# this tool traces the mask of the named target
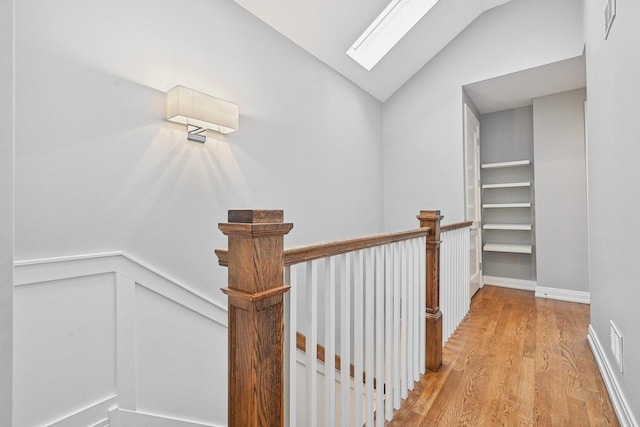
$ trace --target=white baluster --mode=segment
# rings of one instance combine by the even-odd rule
[[[414,328],[415,324],[414,320],[415,316],[414,310],[415,306],[414,304],[415,300],[413,293],[415,288],[415,282],[413,262],[411,242],[407,240],[404,243],[406,247],[406,253],[405,253],[407,269],[407,318],[408,328],[407,339],[408,343],[407,358],[407,387],[410,391],[414,389],[414,377],[413,373],[414,367],[414,352],[416,332]]]
[[[336,380],[335,375],[335,313],[335,261],[334,257],[325,258],[325,280],[327,284],[325,292],[325,317],[324,321],[325,337],[325,387],[324,391],[325,421],[325,425],[334,425],[336,421],[335,414],[335,384]]]
[[[414,324],[414,353],[413,362],[414,364],[413,369],[414,381],[417,382],[420,380],[420,368],[419,363],[420,349],[419,345],[420,341],[419,333],[420,329],[420,309],[419,305],[420,299],[420,288],[422,284],[419,281],[420,277],[419,264],[418,242],[416,238],[410,241],[413,264],[412,268],[414,281],[412,302],[414,306],[413,320]]]
[[[384,268],[384,246],[379,246],[375,248],[375,367],[376,389],[376,411],[375,424],[379,427],[384,427],[384,331],[384,283],[385,279]]]
[[[448,307],[448,316],[447,314],[448,324],[447,339],[449,338],[454,327],[456,314],[456,307],[455,303],[457,294],[455,283],[455,242],[452,237],[451,232],[447,233],[447,253],[446,286],[449,292]]]
[[[363,369],[363,297],[363,270],[362,251],[356,251],[354,255],[354,343],[353,347],[354,351],[354,421],[357,425],[361,425],[362,415]]]
[[[286,266],[285,273],[284,283],[291,286],[290,290],[285,295],[285,327],[286,331],[285,336],[285,388],[285,402],[286,406],[285,421],[285,425],[289,427],[296,427],[297,387],[297,350],[296,346],[297,318],[296,312],[297,308],[297,274],[295,266]]]
[[[384,246],[385,272],[385,280],[384,287],[385,291],[384,306],[384,321],[385,339],[384,343],[385,355],[385,363],[384,367],[385,371],[385,388],[386,392],[385,407],[384,413],[386,421],[391,421],[393,417],[393,396],[392,369],[393,327],[393,244],[389,244]]]
[[[455,327],[455,323],[457,315],[456,301],[458,297],[458,290],[456,284],[456,257],[455,238],[450,231],[447,242],[448,250],[448,253],[447,285],[450,290],[449,309],[450,313],[448,317],[449,318],[448,331],[448,337],[450,337]]]
[[[464,314],[464,292],[463,279],[464,263],[463,243],[461,238],[462,236],[462,229],[458,229],[456,232],[456,237],[455,248],[457,263],[456,273],[457,291],[457,315],[452,334],[460,323]]]
[[[340,256],[341,263],[340,278],[339,284],[340,288],[340,328],[341,382],[341,410],[342,426],[346,427],[352,425],[350,413],[351,408],[350,349],[351,312],[350,293],[351,271],[350,255],[344,254]]]
[[[306,263],[307,271],[307,286],[308,290],[307,294],[308,298],[307,303],[309,324],[306,340],[306,358],[308,407],[307,416],[308,417],[306,425],[313,427],[317,426],[317,402],[318,398],[317,393],[317,327],[318,319],[317,312],[318,290],[318,280],[317,261],[311,261]]]
[[[446,232],[446,242],[444,242],[444,253],[446,254],[444,274],[445,279],[442,283],[447,290],[448,295],[446,308],[447,310],[447,316],[444,317],[447,321],[447,330],[445,335],[442,336],[448,340],[451,335],[451,331],[453,328],[454,320],[456,316],[456,302],[455,269],[454,263],[455,251],[453,247],[454,243],[450,232]]]
[[[470,304],[471,298],[469,286],[470,278],[470,229],[471,228],[467,227],[463,238],[465,258],[464,265],[465,276],[463,281],[465,285],[465,309],[464,316],[466,316],[470,308]]]
[[[448,310],[447,306],[448,300],[448,287],[446,286],[447,276],[447,262],[448,258],[447,251],[447,233],[441,233],[440,260],[440,279],[439,283],[440,301],[440,309],[443,315],[443,342],[446,342],[446,339],[448,331]]]
[[[393,407],[400,410],[401,404],[401,377],[402,377],[400,365],[401,365],[401,299],[401,244],[397,242],[393,244],[393,336]]]
[[[365,385],[366,395],[366,423],[369,427],[373,425],[374,411],[374,393],[373,380],[375,375],[374,366],[374,321],[374,299],[375,285],[373,248],[365,250],[365,296],[365,375],[366,381]]]
[[[409,322],[408,315],[408,265],[406,245],[406,240],[401,243],[401,308],[401,357],[400,361],[401,369],[401,395],[404,400],[408,397],[408,369],[409,347],[408,326]]]
[[[426,237],[421,237],[419,240],[419,267],[420,271],[419,280],[419,288],[420,292],[419,305],[420,330],[419,334],[420,362],[420,373],[424,375],[426,368]]]

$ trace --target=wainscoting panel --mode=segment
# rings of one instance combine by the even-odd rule
[[[14,340],[14,427],[26,427],[46,424],[76,412],[80,408],[89,407],[108,396],[116,395],[115,372],[115,279],[113,273],[104,273],[84,277],[60,279],[20,286],[15,289]]]
[[[227,313],[225,308],[154,268],[121,251],[77,256],[21,261],[15,262],[15,379],[15,427],[50,426],[60,427],[155,426],[210,426],[226,424],[227,396]]]
[[[227,329],[195,311],[187,310],[175,302],[138,284],[135,291],[136,299],[137,410],[150,413],[205,422],[210,421],[223,422],[227,420],[219,414],[226,414],[227,406]]]

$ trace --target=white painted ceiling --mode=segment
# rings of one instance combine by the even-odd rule
[[[390,96],[481,14],[487,10],[511,0],[440,0],[428,14],[370,71],[365,70],[346,54],[347,50],[388,4],[388,0],[234,0],[240,5],[298,45],[381,101],[385,101]]]
[[[581,56],[494,78],[467,85],[464,88],[481,115],[498,111],[532,105],[534,98],[556,93],[586,87],[585,56]]]

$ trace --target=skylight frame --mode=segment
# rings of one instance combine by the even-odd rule
[[[346,53],[369,72],[440,0],[392,0],[382,12],[352,45]]]

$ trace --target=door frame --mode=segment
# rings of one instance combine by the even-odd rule
[[[465,169],[464,178],[465,219],[473,221],[471,228],[471,239],[476,238],[476,258],[478,275],[477,279],[478,283],[477,288],[473,285],[475,276],[470,278],[470,296],[473,296],[476,291],[484,286],[482,263],[482,239],[481,218],[482,214],[481,201],[480,166],[480,152],[479,148],[480,140],[480,124],[478,119],[466,102],[464,103],[463,126],[463,135],[464,169]],[[466,170],[469,157],[467,139],[467,133],[469,126],[473,126],[477,128],[478,139],[474,146],[476,163],[475,165],[476,175],[474,180],[475,194],[476,199],[473,202],[477,208],[477,218],[468,218],[468,213],[469,199],[468,190],[469,184],[466,179],[468,175]]]

